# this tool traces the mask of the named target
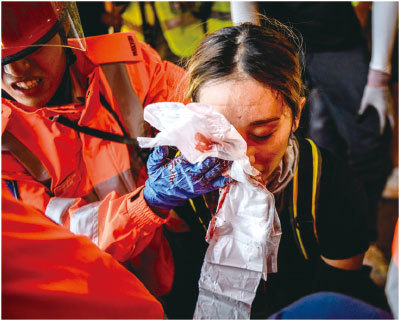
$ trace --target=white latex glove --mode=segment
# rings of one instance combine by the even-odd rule
[[[362,98],[360,108],[357,114],[361,115],[365,112],[368,106],[371,106],[376,109],[379,117],[379,126],[380,134],[382,134],[385,128],[386,124],[386,120],[388,119],[392,128],[394,124],[393,101],[390,89],[389,88],[388,83],[390,75],[384,72],[376,70],[370,69],[369,71],[367,84],[365,87]]]
[[[393,102],[390,90],[388,86],[388,82],[390,78],[391,64],[391,60],[395,38],[397,28],[398,12],[398,5],[397,1],[374,1],[372,9],[372,26],[371,34],[372,42],[370,67],[368,77],[368,81],[364,91],[359,111],[359,115],[364,113],[368,106],[373,106],[379,114],[379,121],[380,133],[382,135],[388,118],[392,128],[394,123],[393,110]]]

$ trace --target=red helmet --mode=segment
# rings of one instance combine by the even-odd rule
[[[30,54],[35,50],[46,45],[51,38],[60,30],[64,30],[65,34],[68,38],[75,38],[79,39],[71,45],[63,42],[62,46],[75,48],[85,50],[86,46],[76,4],[72,2],[8,2],[2,1],[2,38],[1,42],[2,48],[2,64],[7,64]]]

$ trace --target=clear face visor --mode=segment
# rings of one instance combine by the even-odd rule
[[[2,10],[2,39],[1,43],[2,49],[2,65],[10,63],[29,55],[38,49],[44,46],[60,46],[85,51],[86,49],[86,44],[82,27],[77,7],[75,2],[31,2],[31,6],[26,2],[21,2],[10,9],[4,8],[8,4],[3,1]],[[48,43],[58,32],[62,38],[62,43],[56,45]],[[10,19],[4,17],[8,14],[12,15]],[[24,14],[18,13],[24,9]],[[24,18],[28,20],[23,21]]]

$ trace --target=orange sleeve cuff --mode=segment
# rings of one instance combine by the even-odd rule
[[[120,196],[115,192],[110,193],[102,202],[99,207],[98,238],[98,242],[99,248],[109,253],[120,262],[124,261],[139,254],[149,244],[158,228],[169,220],[169,217],[162,218],[152,211],[145,201],[143,194],[143,185],[131,193]]]
[[[148,206],[144,197],[144,189],[143,191],[144,186],[142,186],[129,195],[129,200],[127,204],[127,210],[129,214],[136,213],[136,214],[141,211],[143,216],[137,217],[135,219],[138,227],[142,227],[150,224],[159,225],[159,226],[167,222],[169,218],[168,215],[169,211],[165,211],[160,217],[157,213],[153,212],[151,208]]]

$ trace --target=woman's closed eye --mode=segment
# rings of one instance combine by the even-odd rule
[[[259,140],[257,141],[264,140],[265,140],[269,138],[273,135],[274,132],[271,132],[267,134],[262,134],[250,133],[250,137],[254,140]]]
[[[277,129],[277,124],[273,125],[269,124],[267,125],[263,125],[250,128],[248,132],[251,139],[260,141],[261,140],[265,140],[269,138],[274,134]]]
[[[271,118],[266,120],[261,120],[253,122],[247,129],[248,135],[250,139],[257,141],[264,141],[270,138],[279,128],[280,122],[280,118],[276,117],[275,118]]]

